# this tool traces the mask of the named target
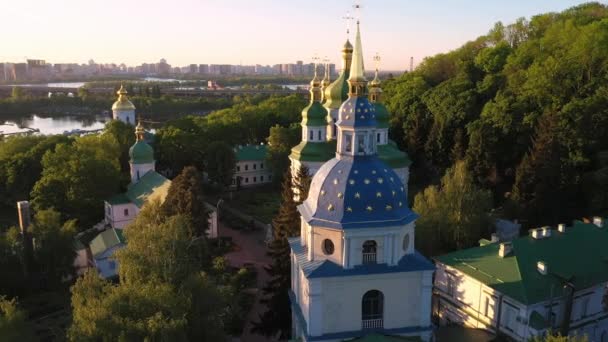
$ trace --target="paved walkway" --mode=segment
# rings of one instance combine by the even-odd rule
[[[254,265],[258,273],[257,282],[258,289],[255,303],[247,316],[247,321],[241,339],[244,342],[258,342],[269,341],[269,339],[262,336],[250,333],[250,330],[252,326],[251,322],[257,320],[260,314],[266,310],[265,306],[260,303],[261,290],[265,285],[269,278],[263,267],[271,262],[270,258],[266,254],[267,249],[264,243],[264,231],[258,230],[252,232],[235,230],[219,222],[219,236],[231,237],[233,242],[236,246],[234,251],[225,255],[232,266],[239,267],[246,263],[250,263]]]

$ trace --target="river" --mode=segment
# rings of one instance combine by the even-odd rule
[[[102,129],[107,121],[111,119],[109,115],[66,116],[58,117],[43,117],[33,114],[33,115],[21,117],[17,119],[0,120],[0,135],[7,134],[26,132],[30,129],[37,129],[42,134],[46,135],[63,134],[65,131],[80,130],[88,131]]]

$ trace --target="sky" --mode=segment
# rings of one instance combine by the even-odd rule
[[[191,64],[263,64],[292,63],[298,60],[310,63],[315,55],[340,64],[340,50],[347,37],[345,16],[349,10],[353,12],[353,0],[162,0],[23,0],[1,6],[0,25],[0,61],[20,62],[27,58],[44,59],[51,63],[86,62],[91,58],[98,63],[124,63],[128,65],[157,62],[163,57],[175,67]],[[560,11],[585,2],[570,0],[362,0],[359,17],[366,65],[372,65],[372,56],[378,53],[382,60],[380,66],[382,70],[404,70],[408,68],[411,55],[418,64],[424,57],[455,49],[464,43],[488,32],[498,20],[508,25],[518,18],[553,11]],[[355,37],[351,29],[351,41]]]

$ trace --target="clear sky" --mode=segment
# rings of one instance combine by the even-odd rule
[[[131,65],[157,61],[164,58],[175,67],[194,63],[261,64],[291,63],[300,60],[310,62],[313,55],[326,56],[339,65],[341,47],[346,37],[344,16],[354,3],[350,0],[162,0],[28,0],[12,1],[0,6],[0,61],[23,61],[24,57],[44,59],[51,63],[72,62],[86,63],[90,58],[99,63],[124,63]],[[382,68],[386,70],[404,70],[409,64],[409,57],[413,56],[416,64],[426,56],[451,50],[485,33],[498,21],[508,24],[519,18],[551,11],[560,11],[586,1],[568,0],[362,0],[361,23],[363,46],[368,67],[372,65],[371,57],[377,52],[382,56]]]

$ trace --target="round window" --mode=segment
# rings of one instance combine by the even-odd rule
[[[322,245],[323,253],[327,255],[332,255],[334,252],[334,246],[333,242],[329,239],[325,239]]]
[[[406,234],[403,239],[403,249],[406,253],[408,251],[410,243],[410,238],[409,234]]]

